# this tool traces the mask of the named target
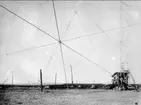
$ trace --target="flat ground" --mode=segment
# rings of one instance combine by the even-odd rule
[[[27,105],[135,105],[135,102],[139,102],[140,92],[130,91],[123,91],[105,90],[87,90],[82,89],[78,90],[79,89],[76,89],[72,90],[50,90],[42,92],[41,92],[38,90],[16,90],[12,91],[8,90],[3,91],[2,89],[0,92],[0,105],[20,105],[18,104]]]

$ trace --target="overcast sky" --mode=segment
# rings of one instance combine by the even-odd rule
[[[123,55],[124,60],[128,66],[137,83],[141,83],[140,75],[141,65],[141,29],[140,31],[141,25],[141,2],[133,2],[126,1],[121,3],[120,1],[55,1],[54,3],[55,5],[59,29],[61,39],[65,44],[78,52],[111,73],[122,70],[120,68],[120,59],[121,55],[120,50],[120,40],[122,40]],[[57,73],[57,83],[65,83],[65,78],[61,55],[60,47],[56,40],[45,34],[29,24],[12,14],[6,10],[4,8],[0,7],[0,80],[1,84],[7,77],[8,79],[6,83],[12,83],[12,75],[11,71],[13,71],[14,79],[14,83],[39,83],[39,72],[41,68],[43,72],[43,83],[54,83],[55,77],[55,73]],[[1,5],[12,11],[31,23],[32,23],[46,32],[50,34],[54,38],[58,39],[57,31],[53,9],[52,1],[30,2],[9,2],[11,1],[4,2],[0,2]],[[87,60],[66,47],[62,45],[68,84],[71,82],[70,65],[72,65],[73,70],[74,82],[83,83],[91,83],[95,82],[110,83],[111,81],[111,74],[110,74]],[[34,49],[30,50],[24,50],[31,48],[42,45],[52,44],[53,43],[57,43],[52,45],[44,47]],[[80,37],[88,34],[92,36]],[[127,26],[123,28],[119,28],[122,26]],[[102,30],[107,32],[103,33],[102,34]],[[71,38],[82,37],[75,39]],[[94,33],[100,33],[98,34],[92,34]],[[112,31],[105,31],[110,30]]]

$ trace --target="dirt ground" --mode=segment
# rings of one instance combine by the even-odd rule
[[[18,104],[25,105],[135,105],[135,102],[139,102],[140,94],[140,92],[130,91],[123,91],[105,90],[86,90],[82,89],[82,90],[75,89],[73,90],[47,90],[43,92],[41,92],[38,90],[22,90],[10,91],[8,90],[4,91],[0,91],[0,105],[20,105]],[[138,105],[140,105],[139,103]]]

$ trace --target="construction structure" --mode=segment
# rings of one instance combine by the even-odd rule
[[[137,88],[134,77],[133,76],[129,69],[126,69],[122,67],[121,69],[123,69],[121,71],[117,72],[115,72],[112,76],[113,80],[112,78],[112,87],[115,88],[119,89],[120,90],[131,90],[129,89],[137,90]],[[133,83],[131,86],[130,81],[132,79]],[[122,64],[123,66],[123,63]]]
[[[128,90],[132,88],[132,89],[136,89],[137,91],[137,89],[136,85],[135,80],[128,66],[127,53],[128,53],[126,49],[125,42],[127,39],[127,34],[126,37],[122,26],[123,22],[123,18],[122,14],[123,10],[123,6],[122,3],[123,3],[121,0],[120,5],[121,3],[120,8],[120,24],[121,38],[119,43],[120,47],[120,71],[114,73],[112,76],[113,80],[112,78],[112,88],[118,88],[120,90]],[[130,77],[133,81],[134,86],[130,84]]]
[[[120,88],[118,89],[123,89],[127,90],[128,89],[129,79],[129,73],[131,73],[127,70],[124,70],[120,72],[116,72],[112,75],[113,79],[112,78],[112,83],[114,86],[115,87]]]

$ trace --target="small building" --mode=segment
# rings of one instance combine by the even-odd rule
[[[127,89],[129,84],[129,71],[127,70],[122,70],[124,71],[116,72],[111,76],[113,77],[112,82],[113,86],[121,89]]]

